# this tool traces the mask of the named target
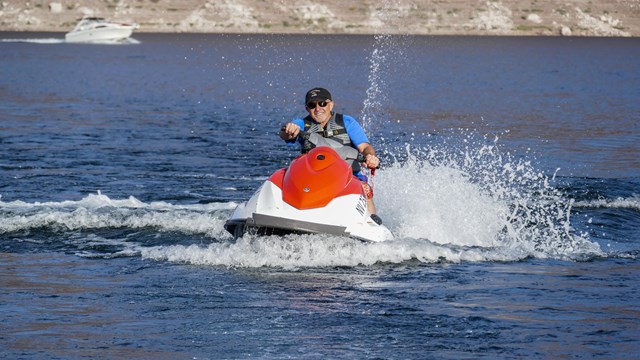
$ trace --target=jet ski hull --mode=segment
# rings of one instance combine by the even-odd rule
[[[239,205],[225,225],[225,229],[237,238],[248,232],[262,235],[309,234],[325,234],[348,237],[375,242],[394,239],[392,233],[383,225],[376,224],[371,218],[359,179],[352,175],[350,166],[329,148],[319,147],[293,161],[288,169],[281,169],[273,174],[254,194],[248,201]]]
[[[237,238],[242,236],[246,233],[261,235],[314,234],[324,234],[349,237],[361,240],[377,242],[394,239],[392,233],[383,225],[378,225],[370,218],[370,214],[366,210],[366,200],[362,194],[352,194],[335,199],[325,207],[317,209],[300,210],[282,201],[272,202],[265,199],[273,199],[282,198],[280,188],[268,180],[247,202],[239,205],[225,225],[225,229]]]

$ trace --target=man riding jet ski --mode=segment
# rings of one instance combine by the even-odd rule
[[[392,233],[383,225],[373,220],[367,206],[367,198],[359,179],[354,176],[350,162],[355,161],[364,162],[364,158],[357,150],[331,139],[325,139],[316,133],[299,132],[307,145],[313,148],[293,160],[287,169],[280,169],[270,176],[248,201],[239,205],[225,225],[225,229],[237,238],[248,232],[263,235],[283,235],[293,233],[319,233],[343,236],[374,242],[394,239]]]
[[[305,118],[298,118],[284,125],[279,133],[280,137],[288,143],[293,144],[297,139],[301,146],[302,153],[307,152],[311,147],[306,144],[303,138],[299,136],[300,131],[319,133],[322,137],[332,139],[356,149],[365,156],[364,165],[371,170],[379,167],[379,160],[363,129],[357,121],[351,116],[333,112],[335,104],[329,91],[323,88],[313,88],[306,93],[305,100],[305,108],[308,114]],[[368,178],[360,170],[360,163],[353,162],[353,174],[360,179],[367,198],[367,206],[373,220],[378,224],[382,224],[382,219],[376,214],[376,210],[373,200],[373,189],[368,183]]]

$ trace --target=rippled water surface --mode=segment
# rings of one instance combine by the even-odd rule
[[[0,354],[7,358],[373,358],[635,358],[639,352],[640,152],[640,42],[636,39],[449,37],[184,35],[135,35],[136,40],[124,45],[65,45],[60,34],[4,34],[0,36],[0,319]],[[314,85],[331,89],[338,110],[360,118],[384,163],[373,179],[379,213],[397,239],[375,244],[324,235],[231,238],[222,227],[236,205],[247,199],[270,173],[286,165],[297,154],[275,136],[280,124],[304,113],[303,94]]]

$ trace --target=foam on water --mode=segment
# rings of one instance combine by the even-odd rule
[[[630,209],[640,211],[640,197],[636,195],[632,197],[626,198],[619,197],[615,199],[601,199],[589,201],[581,201],[574,204],[576,207],[585,208],[602,208],[625,209]]]
[[[15,42],[22,43],[45,44],[65,44],[67,43],[64,38],[16,38],[10,39],[0,39],[0,42],[14,43]],[[95,41],[86,43],[84,44],[105,45],[119,45],[136,44],[140,44],[140,41],[133,38],[128,38],[123,40],[111,40]],[[77,42],[72,44],[78,44]]]
[[[572,201],[550,184],[553,180],[536,170],[529,160],[502,152],[496,142],[467,133],[457,135],[463,145],[457,146],[446,143],[428,148],[414,148],[408,145],[389,153],[390,163],[375,175],[375,198],[381,216],[397,239],[382,243],[368,243],[336,237],[317,235],[278,237],[257,237],[248,235],[234,242],[223,227],[236,203],[190,204],[184,205],[161,202],[144,203],[133,197],[126,199],[112,199],[100,193],[89,195],[77,201],[27,203],[20,201],[0,202],[0,234],[15,233],[39,229],[61,232],[82,232],[91,234],[93,230],[116,228],[203,235],[211,239],[211,244],[183,245],[164,243],[158,246],[138,245],[135,236],[120,240],[130,245],[117,247],[119,252],[138,253],[145,258],[201,264],[250,267],[271,266],[289,267],[370,265],[380,262],[398,263],[410,260],[426,262],[451,261],[515,261],[530,257],[580,260],[604,255],[597,243],[590,242],[586,234],[576,234],[570,223]],[[618,204],[638,204],[637,199],[618,199],[611,202]],[[603,205],[591,203],[580,206],[605,206],[610,203],[603,199]],[[78,241],[81,247],[96,241]]]
[[[399,263],[410,260],[425,262],[452,261],[515,261],[531,257],[581,260],[604,255],[598,244],[589,241],[585,234],[576,234],[570,224],[571,201],[548,183],[552,180],[539,172],[526,159],[514,159],[511,155],[501,152],[495,143],[481,144],[469,134],[463,152],[448,148],[413,149],[407,145],[403,157],[380,171],[376,178],[376,202],[385,223],[396,236],[396,240],[380,243],[367,243],[335,237],[315,235],[281,237],[256,237],[248,235],[236,242],[214,243],[207,246],[172,246],[141,249],[142,256],[155,259],[201,264],[248,267],[275,266],[285,267],[370,265],[377,263]]]
[[[199,204],[189,205],[176,205],[165,202],[144,203],[132,196],[127,199],[115,200],[98,192],[98,194],[91,194],[78,201],[46,202],[27,203],[22,201],[4,202],[0,200],[0,215],[3,220],[0,224],[0,234],[27,231],[34,229],[46,229],[63,232],[70,231],[116,228],[127,228],[131,229],[154,228],[164,231],[175,231],[190,234],[203,234],[213,237],[224,237],[226,234],[222,226],[229,211],[235,207],[236,203],[218,203],[203,205]]]
[[[11,43],[15,42],[24,43],[47,44],[61,44],[66,42],[63,38],[16,38],[12,39],[8,38],[9,39],[0,39],[0,42],[4,42]]]
[[[599,247],[588,240],[586,234],[576,234],[570,223],[572,201],[550,184],[552,180],[534,168],[530,161],[524,158],[517,158],[508,153],[503,153],[497,144],[484,138],[477,139],[474,134],[466,134],[462,147],[452,147],[449,143],[427,149],[413,149],[406,145],[406,160],[396,162],[386,171],[381,172],[377,184],[378,201],[382,203],[381,212],[385,218],[401,219],[401,223],[391,225],[401,237],[424,238],[436,243],[460,246],[479,246],[485,248],[510,249],[514,260],[520,255],[540,257],[579,258],[584,255],[602,254]],[[388,216],[385,212],[389,210],[394,212]]]
[[[427,263],[436,262],[444,260],[453,262],[470,261],[504,260],[504,255],[481,248],[469,248],[442,246],[426,240],[405,239],[376,243],[367,243],[345,238],[322,235],[291,235],[283,238],[274,236],[260,237],[247,235],[235,242],[213,243],[205,247],[197,245],[183,246],[183,245],[151,247],[140,249],[141,255],[146,258],[203,265],[242,267],[280,267],[290,269],[309,267],[372,265],[378,263],[400,263],[410,260],[416,260]]]

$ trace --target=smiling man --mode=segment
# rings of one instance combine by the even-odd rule
[[[303,128],[305,132],[314,132],[326,138],[330,138],[348,146],[352,146],[365,156],[364,164],[367,168],[374,169],[379,166],[379,160],[364,131],[356,119],[348,115],[333,112],[335,104],[329,91],[323,88],[313,88],[306,93],[305,100],[305,108],[308,114],[306,117],[296,119],[283,125],[279,134],[282,139],[289,143],[294,143],[298,141],[301,145],[302,152],[309,148],[304,145],[304,139],[298,136]],[[354,166],[354,175],[361,180],[363,188],[368,200],[368,206],[371,217],[376,223],[381,224],[383,220],[376,214],[376,210],[373,200],[373,191],[368,182],[367,176],[361,172],[359,166]]]

